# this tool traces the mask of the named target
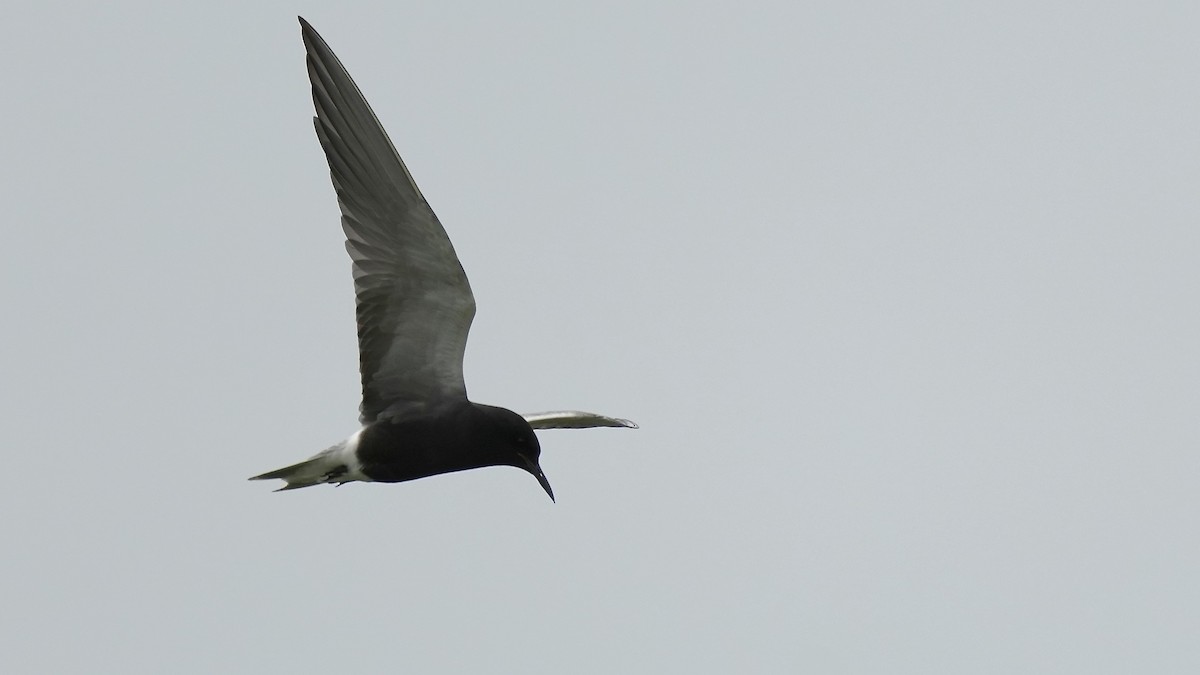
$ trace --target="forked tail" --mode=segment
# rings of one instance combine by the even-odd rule
[[[340,484],[363,479],[347,465],[346,444],[339,444],[328,449],[305,461],[253,477],[248,480],[259,480],[280,479],[285,481],[286,485],[276,490],[276,492],[296,489],[326,483]]]

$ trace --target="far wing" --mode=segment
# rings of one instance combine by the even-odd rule
[[[522,415],[533,429],[570,429],[600,427],[615,427],[638,428],[637,424],[628,420],[579,411],[553,411],[549,412],[534,413]]]

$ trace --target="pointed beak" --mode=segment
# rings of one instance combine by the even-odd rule
[[[534,460],[524,455],[519,455],[524,463],[522,467],[534,476],[551,499],[553,503],[555,500],[553,491],[546,477],[539,464]]]

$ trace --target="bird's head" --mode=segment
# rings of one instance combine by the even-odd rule
[[[503,408],[476,405],[483,409],[492,422],[489,436],[493,451],[499,453],[501,463],[517,467],[526,471],[535,477],[551,499],[555,501],[553,491],[539,463],[541,449],[539,441],[533,429],[522,416]]]

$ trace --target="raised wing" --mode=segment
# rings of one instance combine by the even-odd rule
[[[327,44],[305,20],[300,17],[315,108],[314,126],[327,158],[342,215],[342,223],[353,264],[363,396],[360,419],[368,424],[390,408],[397,411],[466,397],[461,364],[476,305],[468,281],[450,241],[361,92]]]
[[[523,414],[524,419],[535,429],[569,428],[614,427],[639,428],[637,424],[628,420],[579,411],[554,411],[537,413]]]

